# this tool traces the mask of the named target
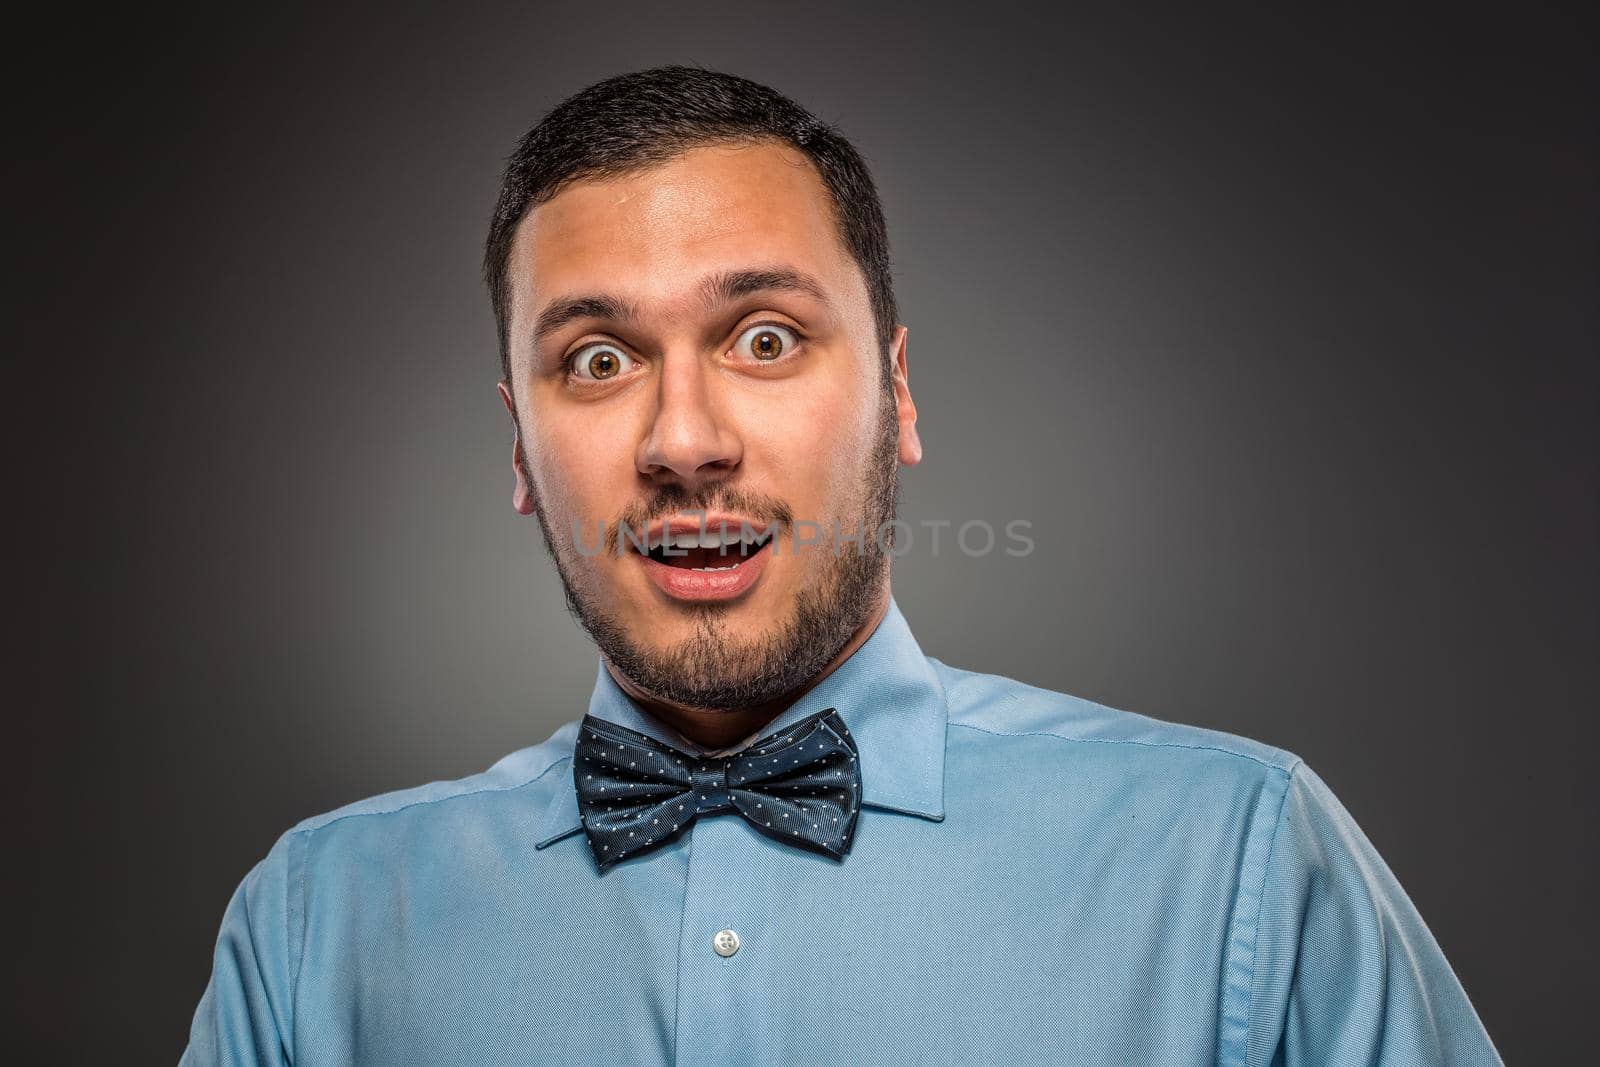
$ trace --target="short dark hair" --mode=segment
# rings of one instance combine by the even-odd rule
[[[713,143],[775,140],[798,148],[814,163],[829,193],[843,243],[864,274],[887,377],[889,344],[899,316],[891,279],[887,229],[875,184],[861,155],[837,130],[777,91],[742,77],[691,66],[670,65],[615,76],[585,88],[558,104],[519,141],[507,165],[489,231],[483,268],[498,326],[502,373],[510,378],[508,265],[515,231],[528,211],[553,197],[564,185],[577,179],[614,176],[662,163],[685,150]]]

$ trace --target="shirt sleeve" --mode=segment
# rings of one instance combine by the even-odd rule
[[[291,972],[291,945],[299,943],[290,926],[296,922],[296,909],[291,907],[291,887],[298,885],[297,858],[300,845],[295,834],[286,834],[240,884],[227,906],[213,956],[212,974],[194,1015],[188,1044],[179,1067],[285,1067],[292,1062]]]
[[[1388,866],[1327,785],[1302,760],[1292,769],[1269,854],[1258,924],[1251,1003],[1248,1064],[1266,1067],[1361,1063],[1382,1067],[1503,1065],[1501,1058],[1437,942]]]

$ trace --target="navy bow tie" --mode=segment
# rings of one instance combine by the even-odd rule
[[[855,743],[838,712],[830,707],[727,756],[698,756],[590,714],[582,719],[574,757],[574,776],[583,826],[602,873],[624,859],[653,848],[688,827],[698,815],[733,809],[765,835],[841,859],[849,851],[861,796],[861,779]]]

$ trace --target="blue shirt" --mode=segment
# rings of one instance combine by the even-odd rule
[[[373,798],[303,822],[282,836],[230,901],[183,1063],[327,1065],[725,1064],[1476,1065],[1502,1062],[1445,957],[1392,873],[1327,786],[1296,755],[1233,735],[1148,718],[926,658],[893,601],[879,627],[849,659],[761,733],[835,706],[858,743],[864,797],[852,851],[840,861],[765,837],[734,811],[701,816],[688,833],[599,875],[580,823],[571,766],[578,719],[476,776]],[[683,739],[639,710],[600,669],[589,712],[693,751]],[[739,940],[731,956],[713,946],[724,930]]]

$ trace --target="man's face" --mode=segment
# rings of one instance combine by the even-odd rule
[[[804,685],[846,645],[887,591],[888,560],[873,534],[893,516],[896,464],[920,459],[905,371],[905,330],[896,328],[887,375],[864,278],[842,243],[824,184],[804,154],[776,143],[700,146],[652,168],[609,179],[576,181],[530,213],[518,229],[510,260],[509,352],[512,376],[501,390],[518,421],[516,506],[537,515],[574,612],[616,668],[647,693],[685,706],[716,709],[756,705]],[[634,544],[720,531],[724,521],[731,536],[777,529],[770,543],[646,553]],[[832,538],[834,526],[846,534],[867,530],[864,548]]]

